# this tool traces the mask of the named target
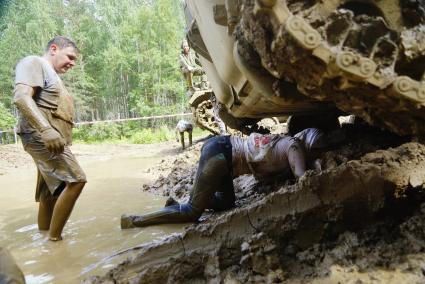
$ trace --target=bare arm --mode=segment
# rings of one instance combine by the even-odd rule
[[[293,143],[290,147],[288,151],[288,159],[291,170],[293,174],[296,178],[303,176],[306,171],[306,159],[305,154],[303,148],[297,143]]]
[[[34,88],[23,84],[16,84],[14,91],[14,102],[17,107],[25,118],[29,121],[30,124],[40,132],[42,140],[45,144],[47,149],[51,152],[58,154],[63,152],[65,143],[63,138],[61,136],[56,130],[52,128],[50,124],[47,120],[43,115],[35,103],[33,99],[35,92]]]

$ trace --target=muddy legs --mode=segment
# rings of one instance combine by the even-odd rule
[[[184,135],[184,131],[180,132],[179,131],[180,139],[182,147],[183,151],[185,148]],[[187,129],[189,140],[189,146],[192,146],[192,131],[188,131]]]
[[[45,198],[39,202],[38,221],[38,226],[39,230],[45,230],[45,231],[49,230],[52,217],[55,204],[56,204],[57,198],[58,197],[50,196],[46,198]]]
[[[180,133],[180,139],[183,151],[185,149],[184,134],[184,132],[180,132],[179,135]]]
[[[50,224],[49,238],[54,241],[61,240],[61,234],[64,227],[71,213],[75,203],[79,196],[85,184],[86,183],[81,182],[79,183],[69,183],[65,189],[60,195],[57,200],[54,206],[53,212]]]
[[[192,146],[192,131],[188,131],[189,141],[189,146]]]

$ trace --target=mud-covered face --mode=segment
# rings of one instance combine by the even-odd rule
[[[77,56],[78,55],[74,47],[70,46],[64,48],[60,48],[57,46],[53,44],[50,48],[50,53],[52,57],[52,63],[53,67],[57,73],[61,74],[65,73],[70,69],[75,66],[76,62]]]

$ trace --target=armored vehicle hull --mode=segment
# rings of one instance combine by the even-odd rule
[[[400,1],[396,0],[373,1],[369,0],[354,1],[342,0],[321,1],[317,0],[214,0],[207,1],[186,0],[186,11],[189,21],[188,40],[201,57],[202,63],[218,101],[227,112],[226,116],[234,119],[261,118],[273,116],[314,114],[318,117],[337,109],[360,117],[368,123],[402,135],[425,136],[425,0]]]

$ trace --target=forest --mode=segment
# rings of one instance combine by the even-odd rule
[[[62,77],[65,84],[74,97],[76,105],[75,121],[86,121],[168,114],[186,111],[187,106],[184,84],[178,66],[178,57],[181,41],[184,36],[184,16],[181,2],[173,0],[8,0],[2,0],[0,7],[0,129],[11,129],[15,123],[16,110],[12,103],[14,79],[14,67],[20,59],[28,55],[42,55],[47,42],[55,35],[62,35],[70,37],[77,43],[80,53],[76,66]]]

